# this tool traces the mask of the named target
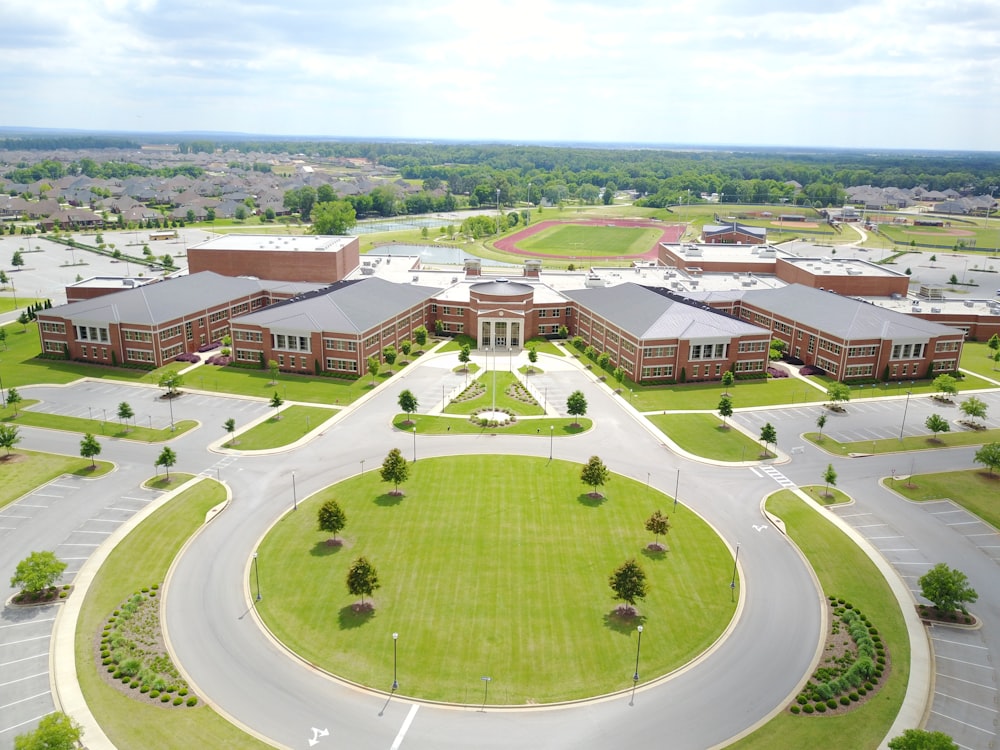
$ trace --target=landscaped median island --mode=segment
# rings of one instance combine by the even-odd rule
[[[748,460],[755,461],[763,458],[764,448],[761,443],[752,439],[736,428],[724,426],[721,420],[712,414],[698,413],[647,415],[648,420],[683,450],[690,454],[719,461],[740,462]],[[766,457],[772,458],[774,454],[769,452]]]
[[[90,709],[108,737],[117,748],[148,747],[183,750],[195,747],[266,748],[265,744],[245,734],[200,702],[188,707],[192,694],[180,695],[185,689],[163,647],[156,603],[160,586],[172,561],[187,538],[203,524],[207,511],[226,500],[225,487],[205,478],[156,511],[112,551],[94,579],[82,607],[75,638],[77,676]],[[123,619],[125,610],[133,612]]]
[[[335,409],[316,406],[293,405],[268,418],[256,426],[238,435],[235,439],[227,440],[221,447],[242,451],[273,449],[285,446],[295,442],[317,428],[336,413]]]
[[[852,540],[788,489],[770,495],[766,503],[767,511],[782,519],[789,535],[811,564],[833,610],[828,632],[815,636],[826,639],[823,653],[834,660],[824,664],[822,656],[818,671],[804,690],[805,704],[795,700],[780,714],[752,734],[731,746],[740,750],[769,750],[773,748],[845,747],[854,750],[874,750],[889,731],[903,701],[909,677],[910,647],[902,614],[889,586],[875,565]],[[851,709],[842,706],[840,698],[819,698],[827,708],[823,714],[818,714],[813,700],[813,713],[808,715],[803,709],[819,686],[846,677],[862,650],[850,632],[850,625],[841,619],[848,609],[857,613],[872,639],[875,656],[872,661],[878,667],[879,650],[873,644],[881,643],[883,652],[891,655],[891,668],[872,684],[874,694],[861,682],[867,694],[862,697],[856,687],[846,693]],[[830,717],[827,700],[835,701],[836,708]],[[852,701],[851,692],[858,693],[859,701]],[[800,709],[799,715],[793,715],[793,706]]]
[[[398,483],[383,480],[379,467],[327,488],[299,503],[298,512],[285,515],[259,544],[261,601],[256,604],[267,627],[288,647],[324,670],[386,692],[393,681],[393,632],[397,632],[399,694],[470,704],[482,699],[481,675],[491,675],[490,703],[517,705],[543,703],[590,696],[631,688],[638,626],[644,625],[639,681],[644,683],[686,663],[709,647],[724,631],[736,611],[729,588],[734,555],[709,526],[681,504],[639,482],[614,474],[597,490],[583,480],[580,463],[491,455],[427,459],[408,464],[408,476]],[[630,560],[645,572],[648,595],[636,602],[637,616],[622,616],[609,584],[611,575]],[[377,588],[359,588],[367,606],[347,590],[348,572],[361,558],[377,576]],[[319,529],[318,509],[334,498],[347,521],[330,544],[331,531]],[[654,537],[645,524],[657,508],[670,519],[664,551],[647,549]]]
[[[420,435],[474,434],[488,433],[550,437],[564,437],[582,433],[592,429],[592,420],[585,418],[549,418],[515,419],[502,424],[490,425],[485,426],[471,418],[462,418],[439,416],[398,414],[393,421],[393,427],[404,432],[416,432]]]
[[[113,438],[128,439],[143,442],[161,442],[169,440],[197,427],[198,423],[193,420],[179,420],[175,422],[173,431],[168,427],[156,429],[118,421],[83,418],[26,410],[38,400],[24,400],[17,404],[16,417],[11,406],[0,410],[0,422],[67,431],[93,435],[98,438]]]
[[[971,446],[1000,441],[1000,429],[961,431],[913,436],[907,436],[900,440],[896,438],[889,438],[842,443],[824,434],[813,432],[805,433],[803,437],[829,453],[840,456],[859,454],[865,455],[939,449],[948,447]]]
[[[16,500],[24,495],[64,474],[85,478],[95,478],[105,475],[114,468],[114,464],[106,461],[97,461],[95,466],[90,460],[77,457],[18,449],[4,455],[0,455],[0,464],[3,480],[0,484],[0,508]]]
[[[948,499],[981,518],[995,528],[1000,529],[1000,505],[996,502],[1000,489],[1000,474],[982,470],[970,469],[966,470],[929,474],[920,474],[901,479],[891,479],[883,480],[884,484],[905,497],[915,502]]]

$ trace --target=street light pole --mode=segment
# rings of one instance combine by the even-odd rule
[[[554,426],[550,425],[550,453],[549,460],[552,461],[553,459],[553,450],[554,430]]]
[[[258,553],[255,551],[253,554],[253,559],[255,576],[256,584],[256,601],[260,601],[262,597],[260,587],[259,576],[258,557]]]
[[[735,586],[735,579],[737,571],[737,566],[740,547],[740,543],[737,542],[736,550],[734,558],[734,565],[731,583],[730,587],[731,589],[731,602],[734,598]]]
[[[488,693],[488,686],[492,679],[490,676],[484,676],[480,678],[484,683],[484,699],[481,711],[485,713],[485,706],[487,701]]]
[[[904,410],[903,414],[901,427],[900,431],[899,440],[902,441],[905,427],[905,422],[908,408],[908,404],[911,393],[911,391],[907,391],[906,401],[904,406]]]
[[[413,437],[413,460],[415,463],[417,459],[416,448],[416,438],[417,430],[415,426],[412,431]]]
[[[673,509],[675,513],[678,500],[679,488],[680,468],[678,468],[676,478],[675,484],[674,503],[674,507]]]
[[[168,396],[168,403],[170,415],[171,428],[171,432],[175,431],[175,427],[172,407],[172,403],[173,393],[169,391]],[[105,414],[105,421],[106,419],[106,412]]]
[[[639,678],[639,673],[638,671],[641,645],[641,638],[644,626],[640,625],[637,627],[638,637],[637,644],[635,668],[633,676],[633,686],[632,695],[629,706],[634,705],[634,696]]]
[[[399,688],[397,677],[397,645],[398,635],[397,631],[392,633],[393,643],[393,675],[392,691],[394,692]]]
[[[297,511],[297,500],[296,483],[294,470],[291,474],[293,495],[293,510]]]

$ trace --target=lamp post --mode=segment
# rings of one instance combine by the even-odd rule
[[[364,472],[364,469],[365,459],[361,459],[360,461],[361,467],[361,473],[363,476]]]
[[[488,693],[488,686],[492,679],[490,676],[482,676],[481,679],[484,683],[484,699],[481,711],[485,713],[485,706],[487,701]]]
[[[904,409],[900,431],[899,440],[902,441],[905,427],[905,422],[908,408],[908,404],[910,396],[912,392],[908,390],[906,397],[906,401],[904,405]]]
[[[496,406],[495,408],[496,400],[496,351],[497,347],[494,345],[493,350],[494,357],[493,357],[492,380],[492,404],[491,408],[495,419]]]
[[[553,458],[553,452],[554,430],[554,426],[550,425],[550,453],[549,460],[551,461]]]
[[[253,559],[255,576],[256,584],[256,601],[260,601],[262,597],[260,587],[259,576],[258,557],[258,553],[255,551],[253,554]]]
[[[172,406],[173,391],[168,393],[168,403],[170,414],[171,432],[175,431],[175,427]],[[105,415],[105,421],[106,419],[106,413]]]
[[[297,497],[295,475],[294,470],[291,474],[293,495],[293,510],[297,511]]]
[[[679,486],[680,470],[678,467],[675,484],[674,503],[673,511],[676,512],[677,502],[678,502]]]
[[[415,463],[417,459],[416,448],[416,438],[417,430],[415,426],[412,431],[413,437],[413,460]]]
[[[633,676],[633,686],[632,695],[629,706],[634,705],[634,696],[637,685],[639,679],[639,675],[638,671],[641,645],[641,638],[644,626],[640,625],[637,628],[638,636],[637,643],[635,669]]]
[[[735,586],[735,578],[736,576],[738,559],[740,547],[740,543],[737,542],[736,550],[734,558],[734,565],[731,583],[730,585],[731,591],[731,602],[734,598]]]
[[[397,631],[392,633],[393,643],[393,676],[392,691],[394,692],[399,688],[397,677],[397,647],[398,635]]]
[[[509,372],[512,372],[512,347],[508,347],[508,368]]]

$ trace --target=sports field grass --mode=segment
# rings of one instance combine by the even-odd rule
[[[169,709],[132,699],[106,684],[97,673],[94,656],[94,642],[106,618],[127,596],[154,583],[162,583],[168,568],[184,541],[202,525],[207,511],[226,499],[223,485],[206,479],[179,495],[157,511],[113,550],[95,578],[82,607],[75,638],[75,649],[78,678],[89,707],[111,741],[119,748],[155,747],[164,750],[184,750],[195,747],[242,748],[265,748],[269,746],[242,732],[202,703],[195,707]]]
[[[648,419],[682,449],[694,455],[715,460],[737,462],[747,460],[756,460],[763,455],[763,446],[732,426],[724,427],[721,419],[712,414],[700,413],[650,415]]]
[[[991,474],[982,468],[933,474],[919,474],[907,480],[888,481],[888,486],[911,500],[921,501],[949,498],[1000,530],[1000,511],[996,499],[1000,494],[1000,474]]]
[[[411,478],[401,486],[406,496],[396,499],[374,469],[317,493],[277,523],[260,545],[260,557],[270,562],[260,568],[261,615],[278,638],[309,661],[362,684],[388,690],[393,676],[392,632],[398,632],[398,676],[401,695],[468,703],[482,699],[481,675],[491,675],[490,703],[511,704],[541,703],[631,688],[638,624],[644,624],[640,681],[645,682],[692,659],[719,636],[735,612],[729,589],[733,555],[711,529],[682,505],[674,513],[670,497],[617,474],[603,488],[605,499],[594,501],[580,480],[580,464],[493,455],[421,460],[411,466]],[[629,558],[635,558],[647,573],[650,589],[636,619],[618,617],[607,577]],[[380,582],[371,616],[355,614],[345,583],[348,567],[363,555],[377,568]],[[326,545],[330,534],[316,530],[316,509],[327,498],[335,498],[347,515],[343,547]],[[657,507],[670,514],[669,552],[653,555],[645,550],[653,538],[643,525]]]
[[[64,474],[68,474],[83,478],[93,478],[103,476],[112,470],[113,464],[106,461],[96,461],[96,468],[92,468],[91,459],[19,449],[15,447],[9,454],[5,452],[0,456],[0,509],[31,491]]]
[[[564,258],[579,258],[613,256],[635,256],[647,254],[654,246],[661,235],[660,229],[651,228],[566,224],[545,229],[537,234],[518,240],[518,247],[525,252]]]
[[[814,568],[824,593],[845,598],[867,615],[878,630],[889,650],[892,666],[875,698],[853,711],[839,716],[793,715],[785,710],[755,732],[729,747],[739,750],[770,750],[774,748],[823,748],[842,747],[854,750],[875,750],[889,730],[902,703],[909,675],[910,648],[902,615],[889,587],[873,564],[849,538],[789,491],[781,490],[767,500],[766,508],[784,520],[789,535]]]
[[[293,405],[281,411],[279,420],[273,415],[254,427],[238,436],[235,444],[226,443],[223,447],[244,451],[275,448],[287,445],[300,439],[334,415],[336,411],[328,408]]]
[[[931,246],[945,250],[954,250],[957,244],[959,250],[965,252],[973,252],[972,247],[976,247],[975,256],[983,256],[980,260],[989,266],[988,251],[1000,247],[1000,229],[995,221],[989,229],[981,225],[953,222],[950,227],[879,224],[879,231],[898,245],[904,246],[914,242],[922,246]]]

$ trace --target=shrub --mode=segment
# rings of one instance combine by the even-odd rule
[[[133,680],[129,683],[129,687],[132,689],[136,689],[140,684],[138,680]]]
[[[149,692],[150,689],[148,685],[144,684],[139,688],[141,694],[142,693],[145,694]]]
[[[835,709],[837,705],[837,701],[834,699],[830,699],[826,701],[826,706],[831,709]]]
[[[184,701],[184,699],[180,697],[177,697],[173,699],[172,704],[176,706],[177,706],[181,705]]]
[[[157,689],[153,689],[149,691],[149,695],[151,698],[155,698],[159,696],[160,696],[160,691],[156,690]]]
[[[840,704],[845,706],[850,704],[851,700],[846,695],[842,695],[839,699]]]
[[[826,703],[821,702],[817,702],[814,707],[816,712],[821,713],[825,713],[827,709]]]
[[[179,697],[180,696],[187,696],[189,691],[185,688],[181,688],[178,692]]]
[[[799,705],[792,705],[790,708],[791,713],[794,714],[798,714],[802,711]]]
[[[807,702],[807,698],[803,695],[799,695],[796,700],[799,705],[803,705]]]
[[[860,700],[860,696],[859,692],[851,692],[848,697],[849,701],[856,702]],[[863,688],[860,689],[863,690]]]
[[[197,697],[191,696],[193,697],[188,698],[186,702],[186,705],[190,707],[196,706],[198,701]]]
[[[160,696],[160,700],[162,703],[166,703],[170,701],[171,697],[169,693],[162,693]]]
[[[802,711],[807,714],[811,714],[814,713],[814,708],[812,704],[805,704],[807,705],[803,706]]]

